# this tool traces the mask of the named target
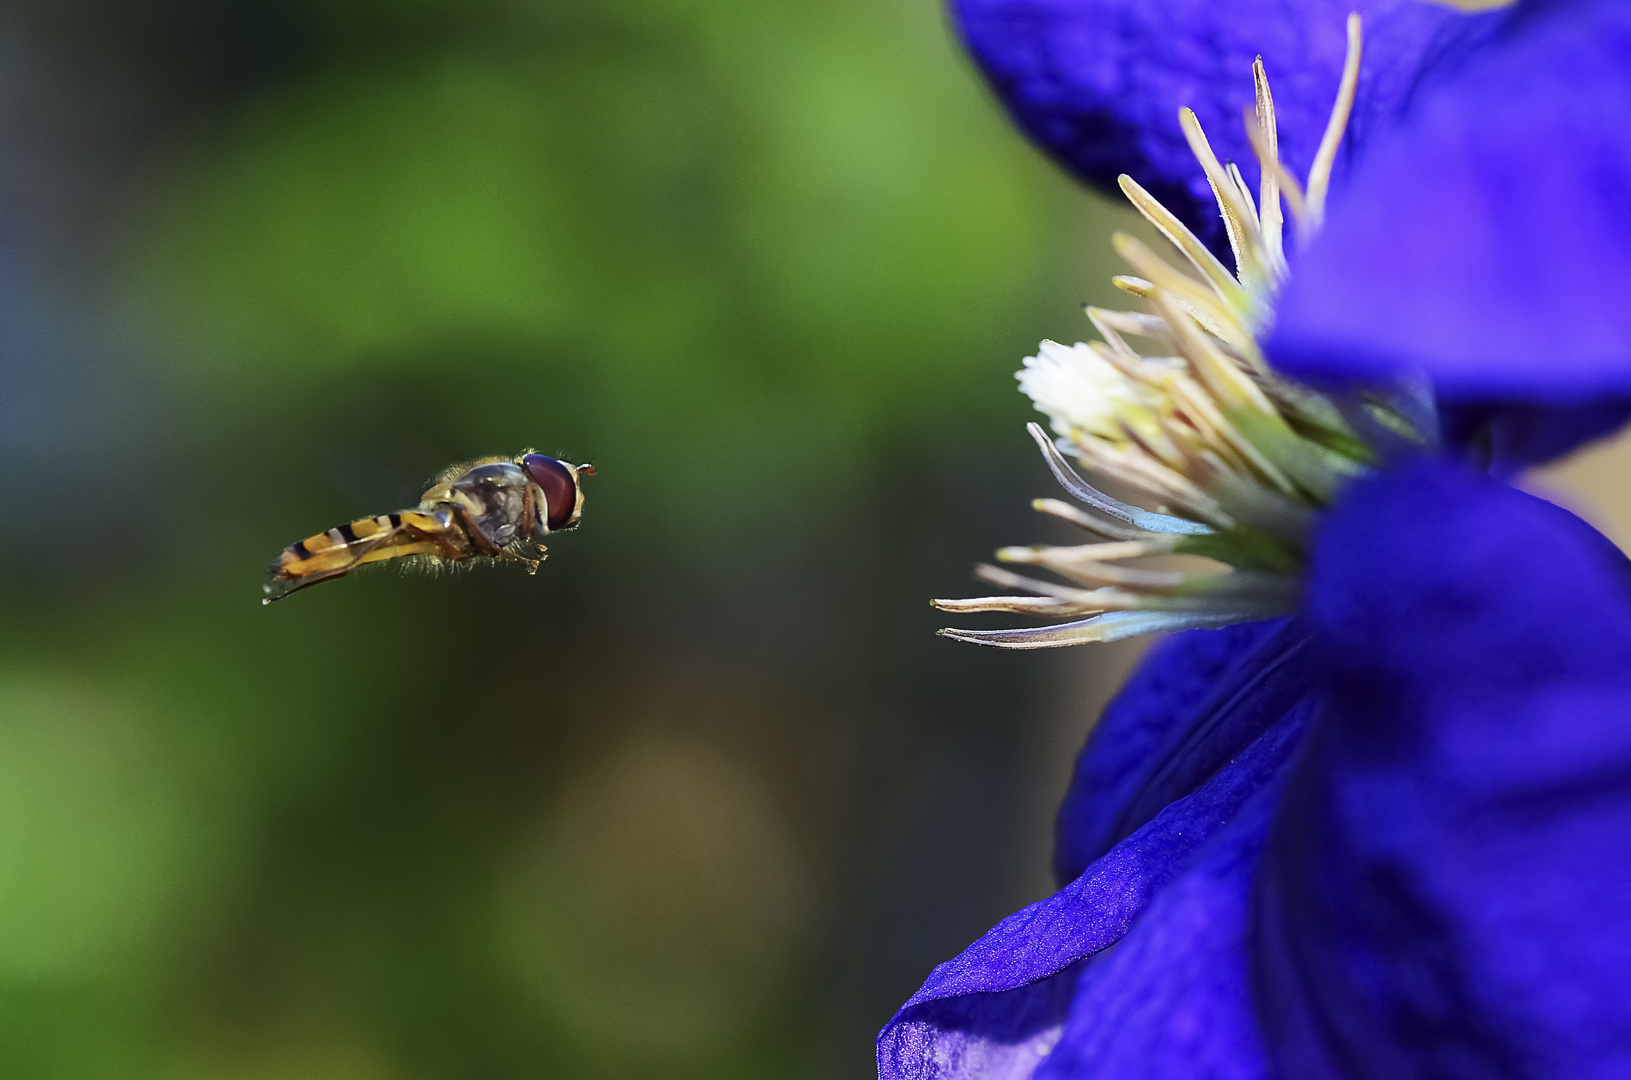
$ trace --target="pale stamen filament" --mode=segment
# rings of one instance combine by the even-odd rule
[[[1224,319],[1216,307],[1203,300],[1200,304],[1193,301],[1194,290],[1186,289],[1180,274],[1170,280],[1174,287],[1164,293],[1213,335],[1219,337],[1228,332],[1225,327],[1232,324],[1231,320]],[[1153,302],[1155,296],[1164,292],[1155,282],[1133,275],[1117,275],[1111,279],[1111,285],[1142,300]],[[1176,275],[1176,271],[1167,266],[1167,273]]]
[[[1306,200],[1301,184],[1278,158],[1277,150],[1267,145],[1252,110],[1248,109],[1244,114],[1246,130],[1263,173],[1273,177],[1279,195],[1283,197],[1300,229],[1306,232],[1308,225]],[[1277,205],[1274,216],[1284,222]],[[1283,238],[1280,259],[1284,265]]]
[[[1247,208],[1241,193],[1217,159],[1193,111],[1186,108],[1180,110],[1180,125],[1191,149],[1202,166],[1222,213],[1227,235],[1236,260],[1239,279],[1253,296],[1262,296],[1270,281],[1266,271],[1266,253],[1261,248],[1261,234],[1250,224],[1257,214]]]
[[[1152,225],[1188,258],[1190,262],[1215,289],[1220,299],[1238,311],[1248,311],[1248,301],[1244,290],[1234,276],[1189,229],[1128,175],[1122,174],[1118,179],[1119,186],[1129,200]]]
[[[959,614],[990,612],[1059,617],[1066,617],[1084,613],[1078,604],[1052,597],[1029,596],[1021,594],[957,599],[939,599],[932,601],[932,606],[942,611]],[[956,633],[941,632],[946,636],[956,637]]]
[[[1266,248],[1279,276],[1283,278],[1287,272],[1283,243],[1283,219],[1279,191],[1279,174],[1281,170],[1278,154],[1277,125],[1272,98],[1262,57],[1257,57],[1253,65],[1255,100],[1255,126],[1248,120],[1248,134],[1258,136],[1252,140],[1261,164],[1260,207],[1261,226]]]
[[[1027,425],[1027,431],[1036,443],[1055,478],[1068,493],[1101,514],[1134,527],[1134,534],[1125,538],[1151,534],[1207,534],[1211,529],[1195,522],[1148,511],[1119,501],[1098,490],[1081,478],[1041,427],[1033,422]]]
[[[1093,586],[1114,585],[1142,591],[1175,591],[1191,579],[1184,572],[1151,570],[1111,565],[1113,560],[1141,557],[1155,553],[1143,544],[1100,544],[1076,547],[1022,546],[1003,548],[997,552],[998,559],[1005,562],[1038,565],[1064,576],[1080,584]]]
[[[1079,621],[1044,627],[1036,627],[1013,630],[965,630],[949,628],[938,631],[940,635],[952,640],[998,648],[1024,650],[1059,647],[1098,642],[1109,642],[1154,633],[1227,626],[1242,619],[1238,613],[1169,612],[1165,611],[1109,612]]]
[[[1090,307],[1088,317],[1100,334],[1107,349],[1094,349],[1129,374],[1137,370],[1141,358],[1127,343],[1110,320],[1106,319],[1102,316],[1114,314]],[[1092,342],[1089,347],[1098,346],[1101,342]]]
[[[1055,499],[1033,499],[1032,509],[1058,518],[1095,535],[1111,539],[1147,536],[1151,535],[1140,530],[1103,520],[1088,514],[1071,504]],[[1177,537],[1168,537],[1173,543]]]
[[[1003,548],[997,558],[1048,570],[1071,584],[1036,579],[994,566],[981,566],[976,576],[1023,594],[934,602],[948,612],[996,611],[1054,617],[1091,616],[1066,624],[1018,630],[945,630],[949,638],[1008,648],[1042,648],[1267,617],[1295,608],[1298,572],[1313,520],[1347,478],[1365,472],[1373,455],[1336,401],[1285,379],[1267,367],[1256,337],[1272,319],[1275,296],[1287,275],[1283,213],[1288,207],[1303,243],[1320,227],[1340,140],[1353,109],[1362,52],[1359,15],[1347,21],[1347,52],[1339,91],[1305,187],[1289,173],[1280,157],[1274,99],[1261,56],[1253,64],[1254,106],[1245,112],[1245,129],[1261,169],[1256,195],[1236,164],[1219,162],[1192,110],[1180,110],[1180,126],[1213,191],[1235,259],[1233,272],[1184,224],[1128,175],[1118,179],[1127,199],[1186,260],[1194,275],[1123,233],[1112,242],[1133,273],[1112,278],[1116,287],[1149,303],[1152,312],[1085,309],[1101,340],[1069,347],[1046,341],[1020,374],[1022,386],[1062,437],[1056,443],[1036,424],[1027,425],[1059,483],[1088,509],[1053,499],[1036,500],[1032,507],[1085,530],[1101,543]],[[1127,487],[1142,506],[1114,500],[1081,478],[1060,453],[1068,450],[1093,473]],[[1208,556],[1201,568],[1161,569],[1124,565],[1125,561],[1172,553]],[[1145,355],[1127,337],[1156,343],[1167,355]],[[1388,419],[1410,428],[1402,414],[1384,408]]]
[[[1252,339],[1249,331],[1240,325],[1233,313],[1219,302],[1213,294],[1202,285],[1170,266],[1140,241],[1123,233],[1116,233],[1111,240],[1117,253],[1144,277],[1134,280],[1145,294],[1143,298],[1153,300],[1156,293],[1169,296],[1206,328],[1214,336],[1240,348],[1247,348]]]
[[[1119,334],[1130,334],[1157,341],[1170,342],[1172,337],[1163,320],[1156,316],[1145,313],[1125,312],[1087,306],[1084,310],[1093,325],[1103,334],[1107,328]]]
[[[1336,102],[1310,171],[1307,187],[1307,210],[1314,231],[1322,224],[1331,174],[1337,153],[1351,113],[1356,94],[1362,54],[1361,16],[1356,12],[1349,15],[1346,26],[1347,36],[1347,53]]]
[[[1228,610],[1233,602],[1230,598],[1209,596],[1173,597],[1156,594],[1142,594],[1110,586],[1087,590],[1067,586],[1011,572],[998,567],[983,564],[976,569],[976,577],[987,582],[1009,588],[1030,590],[1035,594],[1074,608],[1071,614],[1086,614],[1111,611],[1150,610]]]
[[[1231,161],[1225,167],[1240,196],[1240,202],[1249,214],[1250,224],[1254,233],[1260,237],[1262,236],[1261,222],[1258,215],[1258,209],[1253,201],[1253,193],[1235,162]],[[1265,243],[1265,254],[1270,255],[1267,251]],[[1266,260],[1272,264],[1272,258]]]

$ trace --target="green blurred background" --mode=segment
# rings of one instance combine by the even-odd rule
[[[1026,505],[1052,488],[1020,427],[1030,414],[1010,374],[1041,336],[1084,337],[1077,302],[1105,294],[1102,238],[1114,213],[1060,176],[1010,129],[959,52],[933,0],[150,0],[0,4],[0,448],[12,479],[0,588],[0,1076],[329,1080],[546,1077],[868,1077],[872,1035],[928,972],[1017,905],[1047,892],[1047,831],[1075,743],[1132,648],[1007,656],[937,640],[929,596],[970,594],[969,566],[996,545],[1049,536]],[[377,571],[261,608],[263,568],[286,543],[343,521],[411,504],[422,479],[451,461],[529,447],[596,464],[581,531],[560,539],[537,578],[497,569],[434,579]]]

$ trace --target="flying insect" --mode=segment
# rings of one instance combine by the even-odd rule
[[[596,474],[592,465],[573,466],[549,456],[528,451],[514,458],[490,457],[446,468],[424,491],[416,508],[353,521],[287,546],[270,568],[263,604],[268,604],[303,588],[341,577],[363,565],[412,556],[431,566],[483,560],[520,563],[532,574],[545,556],[544,539],[551,534],[578,527],[584,501],[580,478]]]

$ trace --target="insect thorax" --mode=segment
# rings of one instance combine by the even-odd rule
[[[519,538],[526,521],[526,492],[529,481],[527,474],[515,463],[501,462],[477,466],[447,486],[446,500],[463,510],[473,528],[495,548],[502,548]],[[426,494],[427,499],[438,493],[439,485]]]

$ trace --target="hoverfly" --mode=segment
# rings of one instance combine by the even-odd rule
[[[446,468],[423,493],[416,508],[354,521],[287,546],[270,568],[263,605],[307,586],[341,577],[362,565],[416,555],[433,564],[483,559],[524,564],[531,575],[545,556],[544,537],[579,525],[584,498],[579,479],[596,474],[592,465],[573,466],[543,454],[527,452],[514,458],[488,457]]]

